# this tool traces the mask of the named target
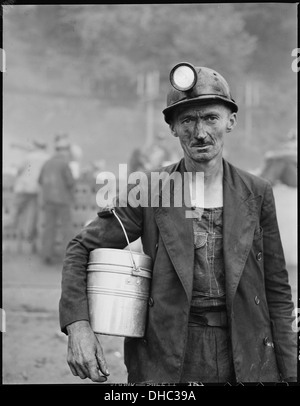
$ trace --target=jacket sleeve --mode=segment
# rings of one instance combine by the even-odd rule
[[[261,225],[263,229],[263,240],[265,283],[266,293],[270,315],[273,335],[274,346],[277,362],[281,376],[284,379],[292,377],[297,378],[297,337],[292,327],[294,319],[293,313],[294,307],[292,300],[291,288],[289,283],[281,240],[277,221],[274,197],[271,186],[267,184],[264,197],[261,216]]]
[[[62,332],[67,333],[66,328],[67,325],[80,320],[89,320],[87,296],[86,294],[87,278],[87,273],[86,271],[90,252],[95,249],[100,248],[113,248],[122,249],[127,246],[126,239],[120,224],[113,214],[103,217],[101,210],[95,219],[88,225],[73,239],[69,243],[66,250],[62,273],[62,286],[59,308],[60,324]],[[123,224],[130,242],[134,241],[140,237],[142,230],[142,208],[138,207],[134,208],[128,205],[121,208],[119,203],[124,197],[120,197],[115,204],[115,210]]]

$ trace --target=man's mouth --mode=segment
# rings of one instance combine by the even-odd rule
[[[203,149],[207,148],[213,144],[210,143],[207,143],[203,144],[193,144],[192,147],[200,149]]]

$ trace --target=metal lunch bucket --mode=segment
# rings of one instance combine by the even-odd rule
[[[130,244],[125,230],[121,221],[113,209],[112,212],[117,218],[121,225],[128,243],[129,250],[102,248],[91,251],[87,269],[87,294],[91,327],[95,333],[117,336],[130,337],[144,337],[152,273],[152,259],[147,255],[140,253],[131,251]]]

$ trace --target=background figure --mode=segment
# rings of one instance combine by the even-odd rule
[[[39,186],[38,181],[42,167],[48,158],[50,157],[46,150],[46,144],[39,141],[33,141],[33,150],[29,152],[19,169],[16,176],[16,180],[14,185],[15,201],[13,224],[17,232],[18,240],[20,244],[25,240],[32,244],[32,249],[34,253],[36,250],[36,242],[37,232],[38,216],[39,212],[38,207],[38,198]]]
[[[163,132],[158,132],[155,136],[153,140],[150,145],[143,148],[135,148],[132,152],[128,164],[128,174],[133,172],[138,171],[152,170],[153,168],[157,168],[161,166],[170,164],[177,161],[179,158],[178,152],[174,150],[174,146],[172,146],[167,138],[167,134]]]
[[[81,166],[82,154],[82,150],[80,146],[73,143],[70,147],[70,160],[69,165],[74,179],[77,180],[80,178],[81,174]]]
[[[89,181],[88,181],[91,187],[91,190],[93,194],[96,194],[99,188],[99,187],[97,184],[97,179],[98,175],[105,171],[106,166],[106,162],[105,159],[99,159],[97,160],[92,162],[92,165],[90,171],[89,177]]]
[[[267,152],[265,155],[265,160],[264,165],[261,171],[260,176],[270,181],[272,185],[279,183],[285,184],[290,187],[297,188],[297,135],[296,131],[292,129],[288,132],[287,139],[284,143],[280,144],[278,148]]]
[[[166,139],[164,133],[160,132],[159,133],[155,135],[153,141],[145,153],[147,157],[146,169],[150,170],[164,165],[168,163],[169,161],[169,150],[166,145],[165,139]]]
[[[144,171],[145,169],[146,161],[146,157],[142,149],[140,148],[136,148],[132,151],[128,164],[128,174],[138,171]]]
[[[167,134],[163,132],[158,132],[160,133],[156,134],[150,146],[145,150],[144,154],[146,158],[146,161],[144,165],[147,170],[151,170],[158,167],[168,165],[177,161],[182,155],[182,153],[177,153],[180,152],[175,150],[174,145],[170,144]]]
[[[56,136],[55,145],[56,154],[46,162],[42,169],[39,181],[42,189],[42,197],[44,209],[44,232],[42,238],[42,258],[47,265],[62,260],[63,251],[66,247],[67,243],[72,235],[72,219],[71,212],[74,194],[74,190],[75,180],[72,174],[69,164],[71,158],[70,149],[70,143],[67,135]],[[56,249],[56,246],[59,241],[60,247],[59,253]]]

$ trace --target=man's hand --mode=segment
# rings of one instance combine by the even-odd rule
[[[78,376],[82,379],[88,378],[95,382],[105,382],[109,374],[100,341],[91,328],[88,321],[82,320],[73,323],[67,326],[68,338],[68,352],[67,361],[74,376]]]

